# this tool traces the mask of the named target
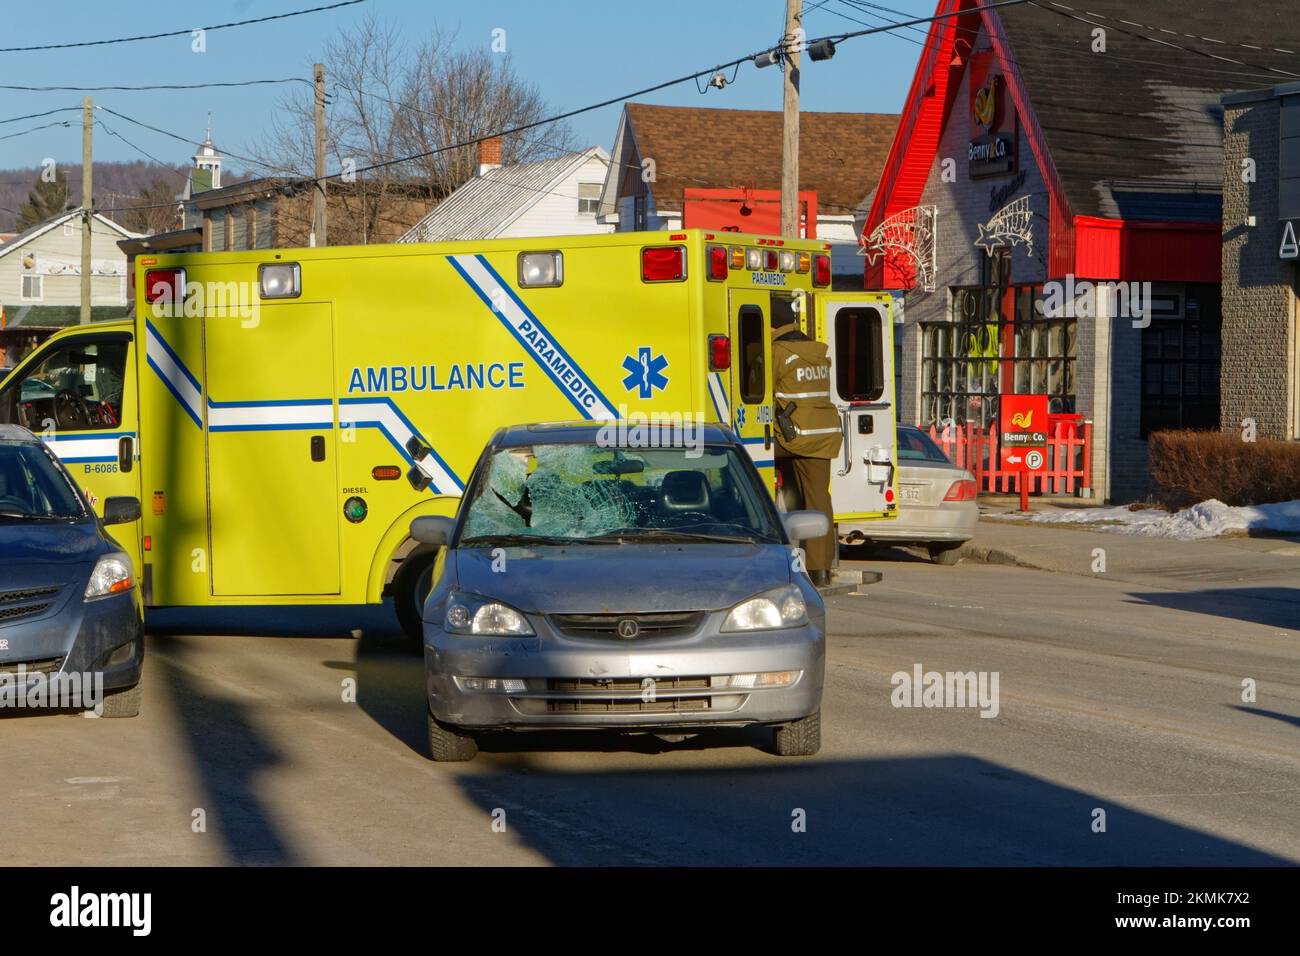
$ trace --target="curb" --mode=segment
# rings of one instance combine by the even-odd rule
[[[1057,569],[1025,560],[1014,553],[1006,550],[967,542],[960,547],[959,552],[961,558],[983,563],[1019,567],[1029,569],[1048,571],[1056,571]]]

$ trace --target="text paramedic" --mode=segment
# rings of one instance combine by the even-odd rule
[[[524,362],[505,363],[453,363],[445,373],[445,378],[437,365],[389,366],[352,368],[347,392],[383,392],[430,391],[517,388],[524,387]]]

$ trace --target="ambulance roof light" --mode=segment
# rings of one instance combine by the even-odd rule
[[[816,287],[828,287],[831,283],[831,256],[824,254],[816,254],[814,259],[813,285]]]
[[[712,281],[721,281],[726,279],[728,274],[728,251],[725,246],[714,245],[707,247],[708,279]]]
[[[789,273],[795,271],[796,263],[796,257],[794,252],[787,250],[782,250],[779,255],[779,267],[781,272]]]
[[[641,254],[641,269],[643,282],[683,281],[686,277],[686,247],[682,245],[671,245],[669,246],[653,246],[643,247]]]
[[[518,263],[519,283],[521,287],[556,287],[563,284],[563,253],[558,251],[520,253]]]
[[[762,269],[763,263],[763,250],[756,248],[751,248],[747,250],[747,268],[752,271],[757,271]]]

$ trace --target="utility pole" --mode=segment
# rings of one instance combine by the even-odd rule
[[[83,102],[82,215],[79,324],[88,324],[91,320],[91,304],[92,292],[91,271],[93,206],[92,172],[92,144],[93,106],[91,98],[86,97]]]
[[[799,142],[800,120],[799,104],[800,54],[799,46],[802,39],[802,0],[786,0],[784,94],[783,107],[782,195],[781,202],[781,234],[785,236],[797,236],[799,227]]]
[[[313,246],[327,246],[326,187],[325,177],[326,171],[326,145],[324,67],[318,63],[313,66],[313,76],[315,100],[314,111],[315,133],[315,157],[312,226]]]

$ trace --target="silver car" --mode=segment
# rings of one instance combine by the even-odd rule
[[[897,432],[899,514],[897,518],[888,522],[878,522],[863,531],[855,530],[845,541],[849,544],[874,543],[924,546],[935,563],[946,565],[958,563],[960,545],[974,536],[978,517],[976,480],[970,472],[954,465],[934,441],[921,429],[908,425],[898,425]]]
[[[665,428],[653,448],[609,426],[582,424],[514,426],[496,433],[476,466],[456,518],[421,517],[411,524],[413,538],[440,548],[423,614],[430,749],[434,760],[467,760],[477,753],[476,735],[486,731],[577,728],[653,733],[673,737],[725,726],[765,725],[773,728],[772,748],[778,755],[812,755],[820,748],[820,707],[824,670],[824,606],[791,542],[828,533],[828,518],[816,512],[778,513],[749,455],[730,430],[706,425],[694,437]]]

